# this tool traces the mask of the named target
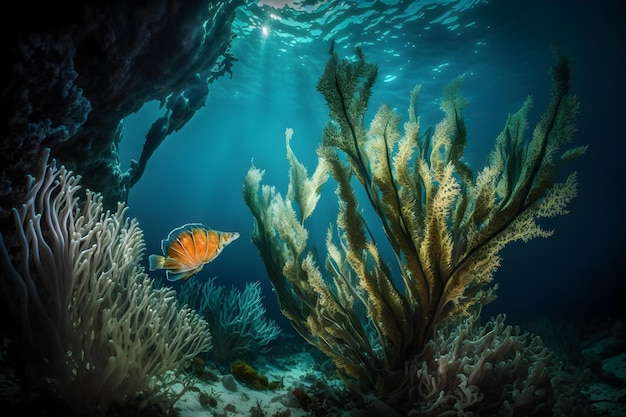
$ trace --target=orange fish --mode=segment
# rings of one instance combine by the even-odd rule
[[[220,254],[224,247],[239,237],[239,232],[222,232],[213,230],[199,223],[190,223],[175,229],[170,232],[167,239],[163,240],[161,246],[164,255],[149,255],[149,269],[153,271],[159,269],[166,269],[167,280],[174,281],[187,279],[201,271],[204,265],[212,261]]]

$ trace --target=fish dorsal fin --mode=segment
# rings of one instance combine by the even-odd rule
[[[208,227],[200,223],[189,223],[174,229],[169,233],[167,239],[162,240],[161,248],[163,253],[167,255],[167,250],[173,242],[175,242],[181,234],[186,232],[190,234],[193,230],[198,229],[209,230]]]

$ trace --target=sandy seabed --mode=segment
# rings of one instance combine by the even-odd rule
[[[260,374],[268,378],[269,382],[279,382],[278,387],[274,389],[257,390],[239,382],[229,373],[223,373],[213,369],[214,380],[197,382],[176,402],[175,407],[181,417],[204,417],[208,416],[239,417],[293,417],[316,416],[324,408],[324,415],[349,415],[330,405],[326,400],[339,394],[342,386],[340,380],[330,380],[324,376],[315,360],[309,352],[303,352],[284,356],[261,356],[251,363]],[[318,394],[322,394],[325,399],[323,405]],[[305,395],[297,398],[296,393]]]

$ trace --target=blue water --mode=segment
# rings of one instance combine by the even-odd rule
[[[549,69],[556,61],[549,46],[554,46],[571,58],[571,90],[581,101],[581,115],[574,145],[589,144],[588,153],[566,167],[563,173],[579,171],[579,196],[570,206],[571,214],[543,222],[545,228],[556,230],[551,238],[512,244],[503,251],[502,265],[495,275],[500,297],[482,311],[488,316],[506,311],[510,323],[525,323],[541,316],[569,320],[608,317],[624,314],[618,305],[624,295],[624,273],[620,262],[626,230],[623,111],[625,61],[623,20],[625,16],[618,1],[489,1],[374,2],[332,2],[316,9],[299,10],[254,5],[239,10],[231,52],[237,57],[231,80],[226,75],[212,84],[206,105],[182,130],[167,138],[149,161],[144,174],[129,194],[129,214],[138,219],[145,233],[148,254],[160,252],[160,243],[174,227],[197,221],[218,230],[239,232],[242,236],[192,280],[218,276],[217,284],[243,286],[246,281],[261,281],[268,314],[290,331],[281,317],[257,249],[250,241],[253,219],[242,197],[243,178],[252,164],[266,171],[263,183],[275,185],[285,194],[288,180],[284,133],[289,126],[295,131],[291,146],[312,173],[317,160],[315,152],[327,119],[327,108],[315,86],[327,59],[331,38],[340,57],[352,56],[355,46],[361,45],[368,61],[379,64],[379,75],[371,100],[367,124],[380,104],[389,103],[405,117],[410,89],[416,84],[423,84],[418,106],[423,126],[435,125],[443,116],[437,104],[443,87],[456,76],[465,74],[463,93],[471,103],[464,114],[469,134],[466,158],[475,171],[483,167],[486,155],[509,114],[517,110],[528,94],[535,99],[529,125],[531,131],[548,102],[551,83]],[[127,117],[120,152],[123,169],[139,157],[145,134],[153,121],[164,112],[156,103],[146,103],[139,113]],[[316,238],[322,237],[337,213],[333,182],[324,186],[321,202],[308,226]],[[150,272],[155,278],[164,271]]]

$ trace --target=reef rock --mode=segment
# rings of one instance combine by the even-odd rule
[[[231,26],[237,8],[247,0],[218,1],[204,0],[161,0],[142,2],[86,0],[82,2],[46,2],[23,0],[3,12],[4,73],[2,77],[3,124],[4,132],[0,146],[0,219],[6,221],[10,209],[19,202],[27,187],[27,174],[36,175],[35,168],[43,147],[49,147],[53,158],[83,177],[82,183],[85,188],[102,193],[105,205],[113,208],[117,201],[125,201],[129,188],[138,180],[149,157],[167,135],[181,128],[205,102],[209,92],[208,84],[230,70],[234,57],[230,56]],[[121,137],[121,119],[141,109],[143,103],[159,100],[165,109],[165,115],[156,120],[147,135],[142,155],[126,173],[122,171],[118,161],[117,146]]]

